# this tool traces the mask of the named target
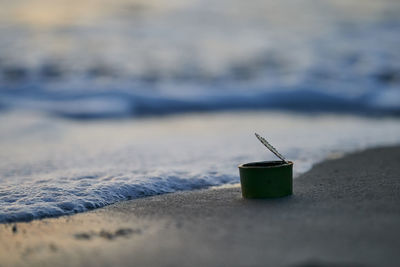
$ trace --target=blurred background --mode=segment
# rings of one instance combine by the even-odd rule
[[[400,144],[400,0],[282,0],[278,1],[208,0],[0,0],[0,222],[19,221],[75,213],[111,204],[118,201],[165,193],[239,183],[238,163],[277,159],[254,138],[254,131],[263,136],[294,164],[295,177],[324,159],[339,157],[345,153],[373,146]]]
[[[79,119],[128,117],[200,111],[247,109],[277,109],[307,112],[323,111],[378,115],[400,115],[400,2],[396,0],[345,0],[251,1],[221,0],[217,1],[177,0],[167,1],[147,0],[0,0],[0,110],[25,109],[43,111],[53,115]]]

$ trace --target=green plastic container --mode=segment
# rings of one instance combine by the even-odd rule
[[[293,194],[293,170],[293,162],[286,163],[282,161],[266,161],[262,162],[255,162],[239,165],[240,178],[242,193],[243,198],[274,198],[287,196]]]

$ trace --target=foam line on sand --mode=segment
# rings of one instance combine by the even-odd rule
[[[38,220],[28,223],[0,224],[0,266],[221,266],[399,266],[400,226],[400,146],[373,149],[349,155],[343,158],[322,162],[294,181],[294,196],[272,200],[243,200],[238,187],[175,193],[123,202],[85,213],[51,219]]]

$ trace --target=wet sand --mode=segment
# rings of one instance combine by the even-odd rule
[[[400,169],[400,146],[395,147],[378,148],[352,154],[340,159],[326,161],[317,165],[312,170],[294,180],[294,196],[271,200],[245,200],[241,198],[240,187],[203,190],[170,194],[122,202],[89,212],[57,218],[40,220],[27,223],[7,224],[0,225],[0,266],[236,266],[400,266]]]

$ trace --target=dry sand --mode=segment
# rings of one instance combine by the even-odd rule
[[[89,212],[75,215],[23,223],[0,225],[0,266],[400,266],[400,147],[373,149],[349,155],[341,159],[325,161],[294,181],[294,196],[271,200],[243,200],[238,187],[195,191],[170,194],[123,202]]]

